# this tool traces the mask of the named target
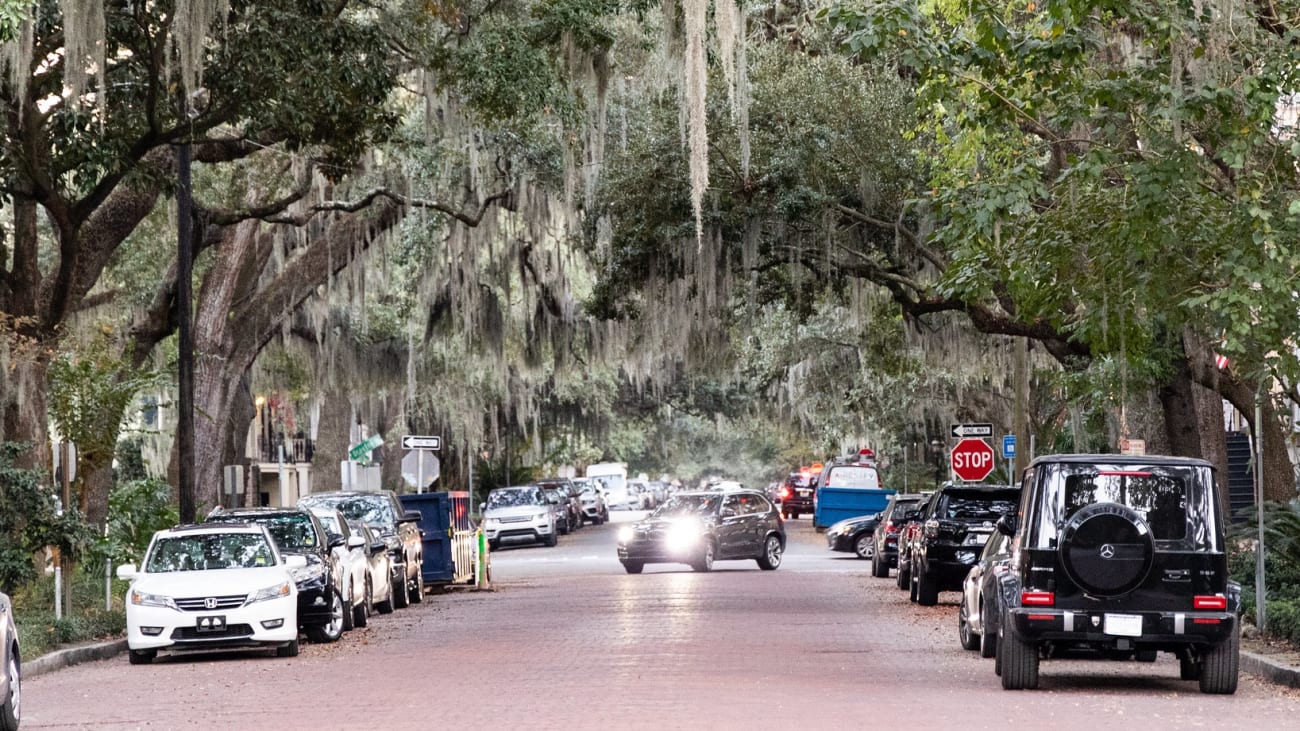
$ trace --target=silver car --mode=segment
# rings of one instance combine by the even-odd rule
[[[539,541],[548,546],[556,546],[558,539],[559,512],[566,506],[549,501],[544,490],[536,486],[497,488],[490,492],[483,506],[483,528],[491,548],[495,550],[504,542],[528,542]]]
[[[391,557],[386,549],[387,545],[383,538],[379,536],[363,521],[347,521],[354,536],[360,536],[364,544],[363,549],[367,557],[366,606],[367,614],[372,609],[381,614],[391,614],[395,608],[392,582],[385,579],[392,576],[392,566]]]
[[[3,651],[0,655],[3,659],[3,663],[0,667],[0,698],[3,702],[0,706],[0,731],[17,731],[21,717],[21,660],[18,637],[13,619],[12,602],[6,594],[0,592],[0,643],[3,647]]]
[[[320,506],[308,508],[310,512],[320,519],[330,541],[332,553],[336,555],[339,563],[342,567],[342,581],[340,589],[346,599],[345,603],[351,610],[344,618],[344,630],[367,626],[371,602],[367,592],[367,580],[369,569],[368,546],[364,538],[350,528],[346,519],[340,511],[334,508]]]

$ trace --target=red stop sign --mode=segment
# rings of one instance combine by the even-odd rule
[[[984,480],[992,471],[994,467],[994,449],[983,440],[975,438],[962,438],[952,450],[951,455],[951,466],[955,475],[963,481],[976,482]]]

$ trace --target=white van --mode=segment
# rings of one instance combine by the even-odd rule
[[[627,509],[630,501],[627,486],[627,469],[625,463],[596,463],[587,467],[585,477],[600,480],[605,485],[605,495],[606,503],[609,509]]]

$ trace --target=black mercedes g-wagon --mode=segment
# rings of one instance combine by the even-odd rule
[[[1240,586],[1228,579],[1223,512],[1211,463],[1197,459],[1153,456],[1089,455],[1055,455],[1036,458],[1024,473],[1019,511],[999,521],[997,529],[1013,538],[1013,561],[999,588],[1004,609],[997,642],[997,667],[1004,689],[1036,689],[1041,658],[1086,656],[1150,662],[1161,650],[1178,656],[1183,680],[1198,680],[1202,693],[1234,694],[1238,683],[1240,643],[1239,610]]]

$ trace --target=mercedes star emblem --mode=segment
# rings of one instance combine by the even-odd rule
[[[1100,549],[1100,556],[1105,559],[1112,559],[1115,555],[1115,549],[1113,545],[1109,544],[1104,544]]]

